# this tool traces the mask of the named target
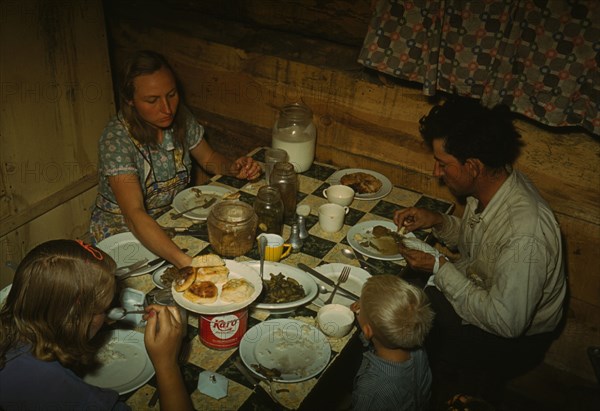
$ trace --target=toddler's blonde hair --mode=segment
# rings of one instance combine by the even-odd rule
[[[363,286],[360,301],[361,316],[365,316],[373,331],[374,336],[386,347],[393,349],[397,348],[412,349],[422,345],[433,323],[434,313],[424,292],[419,288],[394,275],[376,275],[369,278]]]

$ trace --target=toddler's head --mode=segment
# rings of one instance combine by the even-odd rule
[[[400,348],[409,350],[423,345],[426,336],[431,328],[434,316],[427,297],[421,289],[394,275],[376,275],[369,278],[363,286],[360,301],[359,323],[363,329],[366,324],[370,326],[373,336],[386,348],[395,349]]]

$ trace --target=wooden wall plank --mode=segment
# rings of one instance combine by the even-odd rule
[[[91,207],[94,202],[97,190],[95,186],[94,187],[52,209],[29,223],[9,232],[0,238],[0,283],[0,289],[12,282],[14,271],[9,267],[16,267],[25,255],[35,246],[50,239],[67,238],[85,238],[89,230]]]
[[[57,237],[77,237],[86,233],[89,222],[89,210],[94,200],[97,175],[97,141],[106,123],[115,110],[102,0],[89,0],[82,2],[59,2],[39,0],[1,1],[0,48],[0,75],[2,79],[2,121],[0,125],[0,156],[2,187],[0,194],[2,230],[0,240],[2,262],[0,283],[5,283],[13,277],[5,262],[18,263],[25,253],[40,242]]]

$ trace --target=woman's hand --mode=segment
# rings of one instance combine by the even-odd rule
[[[430,228],[436,225],[442,224],[443,218],[440,213],[421,208],[411,207],[404,209],[395,211],[393,220],[399,229],[404,228],[405,232],[411,232],[415,230],[423,228],[424,229]]]
[[[184,329],[183,327],[187,325],[181,323],[181,317],[178,308],[173,306],[150,305],[145,308],[146,312],[144,318],[147,322],[145,331],[144,340],[145,346],[155,368],[165,367],[169,367],[177,364],[177,357],[184,334]]]
[[[261,166],[250,157],[240,157],[232,163],[230,170],[231,175],[235,176],[236,178],[243,179],[252,180],[258,178],[262,172]]]

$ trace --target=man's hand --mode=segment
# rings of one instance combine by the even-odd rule
[[[399,245],[398,249],[400,254],[402,254],[406,261],[409,266],[413,269],[421,271],[429,272],[429,273],[433,272],[435,261],[435,257],[431,254],[421,251],[407,248],[401,245]]]
[[[440,213],[421,208],[410,207],[405,209],[395,211],[393,220],[400,230],[403,227],[405,232],[412,232],[418,229],[425,229],[433,227],[433,226],[442,224],[443,218]]]

